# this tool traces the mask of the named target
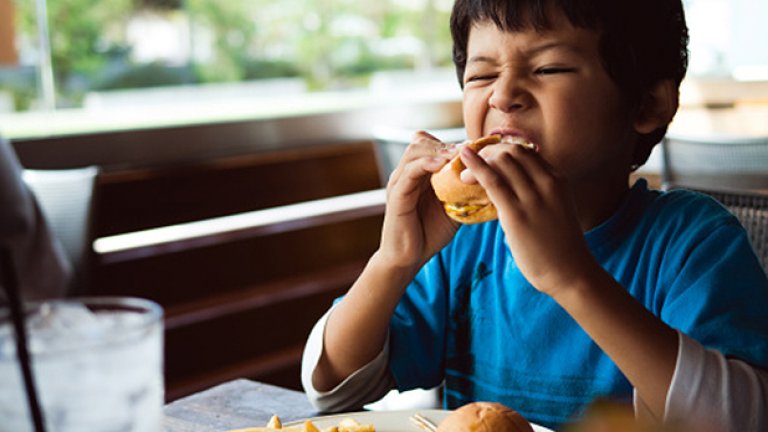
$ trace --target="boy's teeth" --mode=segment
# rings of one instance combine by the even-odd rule
[[[514,144],[521,145],[529,149],[535,149],[535,144],[534,144],[519,136],[512,136],[508,135],[501,138],[501,142],[507,144]]]

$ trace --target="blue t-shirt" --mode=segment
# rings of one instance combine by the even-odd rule
[[[430,388],[445,382],[445,406],[451,409],[475,400],[498,401],[518,410],[531,422],[555,428],[577,415],[594,399],[601,396],[630,400],[633,388],[613,362],[557,303],[531,286],[517,268],[498,221],[460,227],[453,241],[424,266],[406,291],[395,312],[390,325],[390,367],[399,389]],[[650,190],[642,179],[635,184],[618,211],[610,219],[584,235],[596,260],[647,309],[670,325],[707,346],[760,367],[768,367],[768,280],[739,221],[711,197],[684,190],[664,192]]]

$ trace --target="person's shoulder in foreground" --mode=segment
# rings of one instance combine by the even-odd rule
[[[22,174],[23,169],[10,142],[0,136],[0,246],[8,251],[16,269],[21,296],[28,301],[36,301],[65,295],[67,290],[72,271],[58,241],[50,231],[49,224],[41,210],[33,194],[23,181]],[[5,302],[4,292],[0,289],[0,305]]]

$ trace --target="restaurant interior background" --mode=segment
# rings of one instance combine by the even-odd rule
[[[109,0],[0,0],[0,136],[10,139],[26,169],[79,178],[59,197],[56,211],[82,215],[61,229],[77,233],[78,293],[133,295],[155,299],[166,309],[166,397],[171,400],[229,379],[245,376],[298,389],[298,366],[305,338],[316,319],[351,283],[377,244],[383,209],[383,182],[403,143],[415,129],[429,129],[445,139],[461,139],[460,93],[450,59],[450,39],[447,26],[452,0]],[[715,133],[721,114],[738,113],[740,119],[726,132],[768,136],[765,116],[768,111],[768,2],[761,0],[686,0],[685,4],[691,35],[691,64],[681,92],[682,108],[670,131],[697,134]],[[661,161],[656,154],[641,173],[658,180]]]

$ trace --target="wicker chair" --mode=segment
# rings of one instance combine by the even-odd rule
[[[668,133],[661,143],[663,161],[662,168],[662,183],[664,188],[683,187],[709,189],[725,188],[738,190],[749,189],[768,189],[768,137],[735,137],[729,136],[693,137]]]
[[[736,216],[747,231],[756,253],[762,264],[764,269],[768,270],[768,194],[745,191],[715,190],[693,189],[709,195],[715,198],[731,211]]]
[[[661,143],[663,161],[662,168],[662,188],[667,189],[683,187],[705,193],[712,196],[728,208],[741,222],[748,232],[754,248],[764,268],[768,270],[768,187],[768,137],[737,137],[715,136],[703,138],[668,133]]]

